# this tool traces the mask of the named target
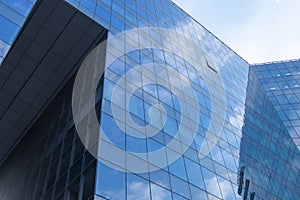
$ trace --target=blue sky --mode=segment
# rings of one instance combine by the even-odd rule
[[[282,60],[286,60],[300,58],[300,0],[214,0],[172,0],[182,8],[235,51],[246,60],[250,63],[257,63]]]

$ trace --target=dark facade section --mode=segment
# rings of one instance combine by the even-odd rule
[[[71,106],[72,91],[75,74],[87,54],[99,43],[107,38],[107,30],[65,2],[57,0],[51,1],[37,1],[18,36],[8,53],[0,68],[0,106],[0,199],[10,200],[55,199],[92,199],[94,194],[96,171],[96,161],[87,151],[78,137],[73,122]],[[99,100],[102,95],[102,87],[99,87],[98,92]],[[101,100],[96,106],[98,111],[100,111]]]
[[[12,200],[19,199],[26,199],[30,200],[35,199],[67,199],[71,200],[84,199],[93,199],[94,194],[96,171],[96,160],[88,152],[84,147],[76,132],[72,115],[71,102],[73,82],[73,77],[50,106],[8,158],[2,167],[0,173],[0,199]],[[98,88],[98,93],[101,97],[102,91],[101,82]],[[101,100],[96,106],[98,111],[100,111],[99,105],[101,105]]]
[[[0,154],[0,165],[10,153],[39,117],[42,114],[69,79],[75,73],[82,61],[90,50],[106,37],[107,32],[104,28],[64,1],[56,0],[45,1],[37,1],[33,9],[29,15],[17,38],[9,51],[0,68]]]

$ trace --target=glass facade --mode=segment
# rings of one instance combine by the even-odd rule
[[[300,195],[299,168],[300,164],[299,143],[299,88],[299,61],[295,62],[252,67],[170,0],[64,0],[69,4],[76,8],[108,30],[108,36],[106,52],[106,70],[98,83],[93,106],[96,111],[101,128],[99,132],[100,138],[96,142],[98,160],[91,155],[77,133],[71,103],[73,81],[66,85],[54,102],[31,130],[32,134],[42,133],[41,145],[33,148],[40,153],[31,156],[36,167],[30,171],[31,176],[24,199],[41,199],[154,200],[192,200],[287,199],[297,199]],[[0,32],[0,44],[4,44],[0,59],[4,58],[34,3],[26,0],[10,1],[0,0],[0,9],[6,9],[0,16],[0,26],[9,28],[4,32]],[[87,101],[87,91],[83,90],[81,94],[81,101]],[[104,147],[114,147],[118,152],[112,152]],[[276,90],[283,84],[284,89]],[[18,17],[11,15],[12,10]],[[152,156],[159,152],[161,156]],[[15,20],[21,19],[19,25]]]
[[[1,0],[0,3],[0,25],[1,29],[0,34],[0,64],[1,64],[6,55],[14,41],[19,31],[23,25],[28,15],[36,1],[37,0]]]
[[[10,199],[19,199],[19,198],[31,200],[36,199],[67,199],[71,200],[84,199],[89,199],[93,197],[94,193],[96,170],[96,160],[84,147],[76,132],[72,118],[71,100],[73,81],[71,80],[60,93],[49,107],[45,113],[39,120],[33,129],[28,133],[27,141],[21,143],[19,147],[20,151],[26,153],[20,157],[14,162],[19,162],[24,159],[19,168],[12,166],[14,170],[14,174],[20,176],[29,174],[28,178],[23,188],[24,194],[20,196],[16,195],[17,198]],[[21,184],[22,178],[18,178],[20,182],[15,185]],[[32,169],[26,169],[27,166],[32,166]],[[19,170],[24,170],[22,175]],[[0,196],[3,197],[7,200],[7,196]],[[27,153],[30,146],[30,153]]]
[[[71,80],[51,106],[50,106],[46,116],[43,116],[39,122],[40,126],[34,130],[43,133],[43,138],[42,143],[45,148],[41,152],[37,153],[36,159],[31,174],[32,179],[27,189],[27,199],[80,199],[78,198],[87,199],[93,197],[94,189],[96,166],[96,160],[90,155],[81,142],[77,134],[72,121],[72,115],[70,103],[71,99],[71,90],[73,82]],[[49,121],[52,123],[45,123],[45,121]],[[58,123],[57,118],[60,122]]]
[[[240,150],[240,161],[239,168],[244,167],[244,185],[247,178],[251,183],[251,192],[255,192],[256,199],[298,199],[300,195],[299,189],[300,185],[299,179],[300,153],[289,134],[287,129],[279,114],[270,101],[269,97],[264,93],[264,89],[252,68],[250,68],[249,81],[247,91],[246,110]],[[250,191],[247,197],[250,197]]]
[[[260,64],[252,66],[253,70],[258,78],[267,96],[269,97],[270,101],[274,106],[280,117],[287,129],[289,133],[296,145],[300,148],[300,60],[296,60],[292,61],[279,62],[266,64]]]
[[[112,53],[114,60],[106,69],[104,79],[103,99],[101,113],[101,126],[112,144],[134,155],[141,153],[145,153],[144,163],[153,164],[150,157],[150,153],[165,147],[165,155],[167,160],[174,154],[179,154],[178,159],[161,169],[143,173],[126,172],[126,169],[115,169],[121,168],[113,158],[104,162],[98,162],[95,194],[101,199],[241,199],[242,197],[236,193],[238,187],[237,183],[240,143],[242,132],[248,75],[248,64],[199,24],[178,7],[172,1],[109,1],[67,1],[108,29],[109,38],[115,37],[118,33],[136,28],[151,27],[167,28],[178,32],[191,40],[193,46],[178,46],[175,40],[169,42],[181,51],[171,52],[155,48],[157,43],[163,44],[166,39],[164,34],[151,32],[137,36],[133,34],[120,41],[117,48],[126,53],[118,58]],[[216,145],[207,156],[198,156],[212,120],[212,98],[220,98],[208,87],[206,80],[211,80],[211,74],[196,75],[206,67],[210,73],[216,73],[222,78],[226,96],[226,109],[224,125]],[[182,96],[176,95],[170,88],[177,88],[182,91],[183,89],[177,84],[184,79],[189,81],[195,94],[200,111],[200,120],[195,134],[195,138],[191,144],[187,143],[183,137],[177,141],[182,146],[187,146],[185,153],[177,149],[168,148],[168,144],[175,136],[183,120],[193,122],[193,116],[184,115],[179,101],[189,101]],[[115,116],[111,107],[117,107],[119,113],[129,112],[129,116],[138,126],[146,126],[151,123],[150,108],[158,104],[164,107],[166,113],[160,113],[159,120],[165,123],[155,136],[144,138],[131,137],[132,132],[142,135],[147,133],[128,125],[128,119],[121,116]],[[125,96],[116,103],[112,100],[112,92],[115,87]],[[156,63],[143,74],[135,69],[140,65],[146,65],[150,63]],[[132,46],[144,45],[146,42],[151,48],[126,51]],[[197,64],[196,57],[204,57],[209,58],[203,63]],[[118,80],[125,78],[127,87],[118,86]],[[160,67],[160,65],[169,65],[173,70],[168,70]],[[189,132],[193,133],[192,124],[185,127]],[[143,85],[132,92],[130,88],[135,88],[139,85]],[[124,162],[131,163],[130,159],[126,158]],[[216,124],[223,120],[214,119]],[[128,99],[128,108],[124,105]],[[185,57],[186,53],[187,51],[190,57]],[[166,48],[170,47],[165,43]],[[134,72],[134,76],[129,74]]]

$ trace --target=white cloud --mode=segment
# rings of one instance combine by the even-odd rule
[[[149,200],[150,198],[149,193],[150,195],[150,190],[149,186],[148,186],[141,182],[133,182],[129,184],[128,189],[128,194],[127,199],[130,200]]]
[[[142,182],[132,182],[128,184],[128,194],[127,199],[130,200],[149,200],[150,198],[150,190],[149,186]],[[151,189],[152,196],[152,200],[168,200],[170,197],[170,192],[154,184],[152,184]]]

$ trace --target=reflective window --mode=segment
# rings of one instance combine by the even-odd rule
[[[168,200],[172,199],[171,192],[171,191],[165,189],[155,184],[151,183],[151,199],[154,200]]]
[[[151,182],[157,183],[156,184],[168,189],[171,189],[170,184],[169,173],[163,170],[156,170],[158,171],[154,171],[150,173],[150,178]]]
[[[190,197],[189,187],[187,182],[181,179],[176,177],[177,176],[170,175],[172,191],[175,193],[176,193],[189,199]]]
[[[98,162],[97,172],[97,176],[96,193],[104,197],[111,199],[117,199],[124,200],[126,199],[125,194],[125,174],[123,173],[106,166],[106,165],[99,163]]]
[[[199,165],[196,163],[188,159],[185,159],[185,161],[187,172],[189,182],[200,188],[205,189],[202,173]]]
[[[5,31],[1,31],[0,34],[0,39],[4,41],[9,44],[13,44],[12,43],[19,29],[19,27],[15,24],[10,21],[2,16],[0,16],[0,27],[5,27]]]
[[[32,5],[33,3],[27,0],[3,0],[0,2],[2,2],[7,6],[11,8],[19,13],[25,17],[28,15],[32,7]]]
[[[207,195],[206,191],[200,189],[192,185],[190,185],[190,187],[192,199],[196,199],[207,200]]]
[[[3,41],[0,40],[0,57],[4,57],[8,51],[10,47],[10,45],[9,45]]]
[[[176,176],[180,177],[182,179],[187,180],[187,178],[186,173],[184,160],[182,156],[173,163],[169,166],[170,173],[171,173]]]
[[[218,182],[216,174],[215,174],[209,170],[208,170],[204,168],[202,168],[203,175],[206,188],[207,191],[221,198],[222,198],[221,192],[220,191]]]
[[[127,174],[127,199],[139,199],[150,200],[150,190],[149,181],[146,180],[136,175],[132,174]]]

